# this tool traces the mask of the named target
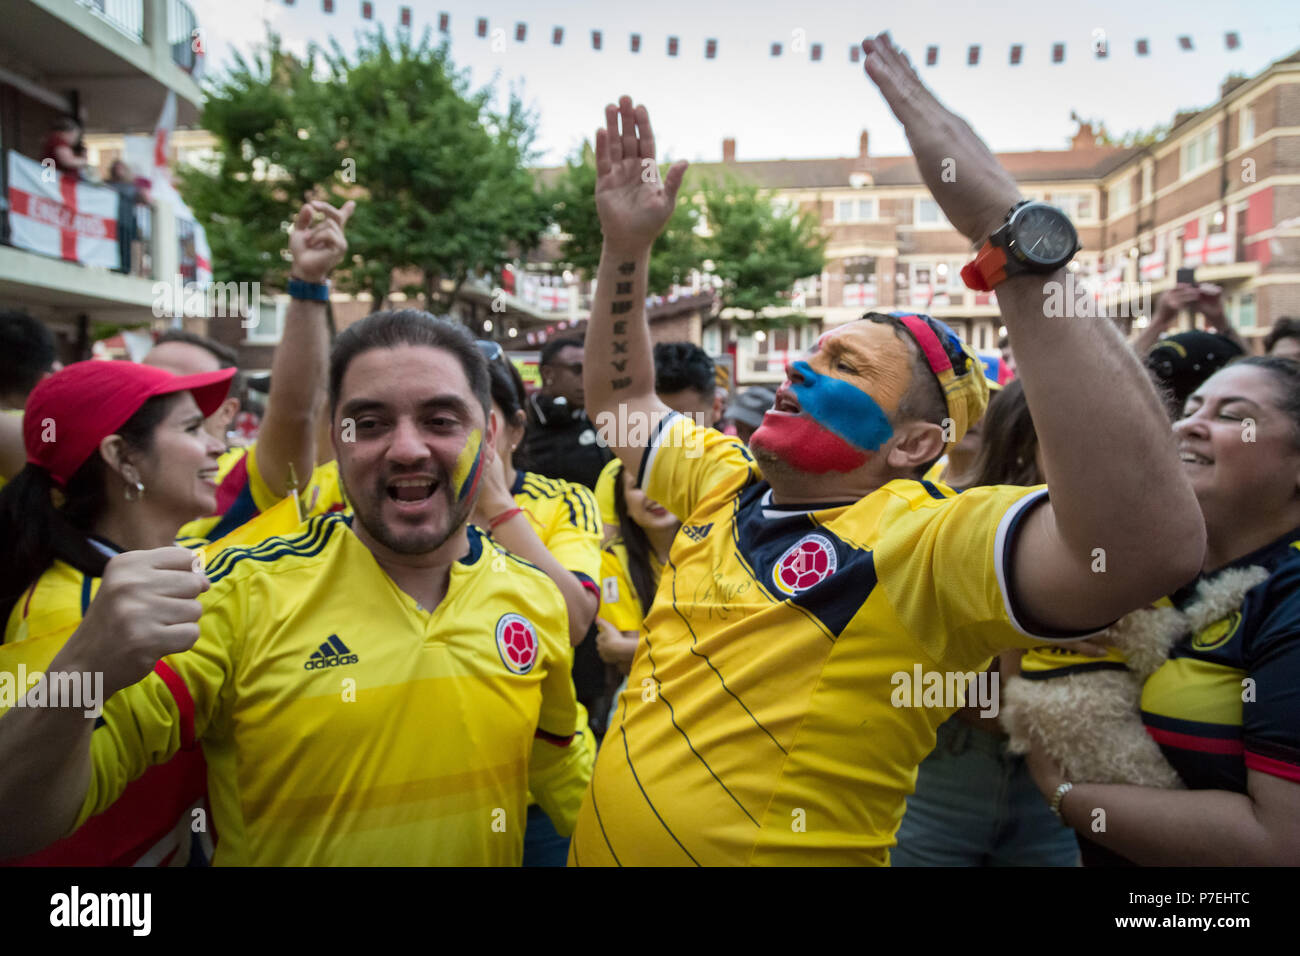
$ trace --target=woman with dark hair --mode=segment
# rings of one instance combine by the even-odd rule
[[[601,603],[597,619],[597,644],[601,658],[622,677],[614,696],[608,726],[614,726],[619,695],[625,683],[640,639],[643,622],[654,599],[662,569],[667,562],[670,547],[682,522],[637,487],[633,475],[619,464],[613,475],[614,499],[618,533],[603,549]]]
[[[890,860],[893,866],[1072,866],[1078,864],[1079,848],[1073,833],[1060,825],[1040,799],[1025,758],[1008,752],[1007,738],[996,723],[1000,658],[981,679],[993,688],[993,706],[968,703],[939,726],[935,748],[919,767],[915,791],[909,799]],[[1021,382],[1015,378],[994,394],[980,424],[982,441],[960,489],[989,485],[1032,485],[1044,483],[1036,433]]]
[[[27,464],[0,493],[0,539],[7,543],[0,557],[0,605],[5,619],[4,643],[44,639],[52,656],[78,627],[94,599],[108,559],[121,552],[171,546],[181,524],[212,510],[215,504],[217,458],[224,447],[203,429],[204,420],[225,398],[234,369],[183,377],[134,363],[92,361],[73,364],[41,381],[30,394],[23,422]],[[120,801],[67,837],[16,863],[39,865],[144,865],[200,863],[204,854],[191,855],[193,810],[205,813],[206,771],[200,750],[189,749],[130,784]],[[83,701],[90,710],[104,700]]]
[[[1300,362],[1271,356],[1238,359],[1210,377],[1190,395],[1174,428],[1181,458],[1206,522],[1207,548],[1202,574],[1160,603],[1179,612],[1177,636],[1166,660],[1143,682],[1141,694],[1141,721],[1186,789],[1069,780],[1040,740],[1029,755],[1029,765],[1042,792],[1069,826],[1125,861],[1154,866],[1300,865],[1300,599]],[[1105,828],[1094,828],[1095,808],[1105,808]]]
[[[564,598],[569,617],[571,644],[577,647],[589,634],[598,604],[596,581],[600,566],[600,520],[594,496],[587,487],[515,468],[514,455],[525,431],[524,386],[517,370],[497,343],[481,340],[478,346],[488,360],[492,414],[497,420],[496,461],[484,471],[482,492],[473,520],[512,552],[536,565],[551,578]],[[569,843],[530,795],[525,832],[523,866],[565,866]],[[580,734],[571,746],[589,746],[594,750],[596,742],[580,697]]]

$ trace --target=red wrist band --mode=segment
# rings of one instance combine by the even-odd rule
[[[514,507],[494,517],[489,523],[489,531],[493,531],[499,525],[519,514],[523,512],[523,508],[519,507]]]

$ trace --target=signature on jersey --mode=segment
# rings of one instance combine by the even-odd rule
[[[737,583],[726,581],[721,571],[714,571],[711,576],[702,578],[693,595],[693,607],[705,609],[709,620],[717,619],[725,621],[742,612],[732,606],[734,602],[748,592],[753,583],[751,579]]]

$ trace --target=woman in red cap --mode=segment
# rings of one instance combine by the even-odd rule
[[[215,509],[217,458],[224,447],[202,427],[205,419],[226,397],[235,369],[182,377],[136,363],[90,361],[73,364],[41,381],[29,395],[24,418],[25,467],[0,493],[0,540],[7,542],[0,559],[0,621],[7,622],[3,636],[6,643],[63,633],[64,640],[76,630],[91,602],[108,559],[118,552],[170,546],[182,524]],[[191,839],[206,829],[206,771],[200,750],[193,747],[134,781],[114,807],[41,852],[14,862],[24,865],[153,865],[203,862],[204,853],[191,854]],[[91,710],[103,704],[102,696],[84,679],[82,704]]]

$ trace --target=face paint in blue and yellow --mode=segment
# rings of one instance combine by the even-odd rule
[[[481,475],[483,467],[482,433],[476,427],[469,434],[464,448],[458,456],[452,479],[452,490],[458,503],[464,501],[472,496]]]
[[[894,434],[890,421],[911,384],[912,358],[907,345],[888,324],[860,321],[829,331],[821,337],[806,361],[797,361],[787,366],[788,381],[779,389],[773,409],[769,410],[749,443],[758,455],[773,455],[798,470],[817,474],[852,471],[866,463]]]

